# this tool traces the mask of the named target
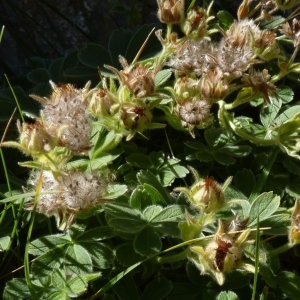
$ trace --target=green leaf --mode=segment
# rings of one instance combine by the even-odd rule
[[[152,224],[156,223],[167,222],[175,222],[184,221],[185,219],[185,210],[184,206],[175,205],[171,205],[167,207],[166,207],[153,218],[152,218],[151,222]]]
[[[260,195],[254,200],[251,206],[249,224],[248,226],[252,226],[256,225],[257,218],[259,215],[259,220],[262,221],[266,219],[274,213],[278,208],[280,204],[280,198],[279,196],[275,196],[274,197],[273,192],[268,192]]]
[[[276,97],[272,98],[272,103],[267,106],[262,108],[260,115],[260,119],[265,128],[268,129],[271,125],[273,121],[277,115],[282,105],[282,103],[281,99],[275,98]]]
[[[287,157],[287,158],[283,160],[283,164],[286,169],[290,172],[297,175],[300,175],[300,164],[299,160],[295,159],[296,158]]]
[[[268,285],[269,286],[273,288],[276,288],[277,285],[277,283],[278,285],[276,276],[272,270],[269,266],[265,264],[261,264],[259,268],[259,272],[263,278],[264,280]]]
[[[294,98],[294,92],[290,87],[286,86],[281,86],[277,88],[279,88],[278,95],[278,96],[284,104],[291,102]]]
[[[230,292],[223,292],[225,291],[222,292],[218,295],[216,299],[219,300],[239,300],[238,296],[233,292],[229,291]]]
[[[108,45],[109,52],[112,64],[112,66],[116,67],[118,69],[120,68],[119,55],[125,56],[126,54],[126,50],[128,45],[128,41],[130,40],[132,36],[132,32],[130,30],[121,28],[116,30],[111,34]]]
[[[152,186],[144,182],[143,187],[149,194],[151,198],[151,204],[162,205],[167,205],[167,203],[166,201],[160,193]]]
[[[130,204],[133,208],[140,209],[140,210],[143,209],[149,205],[153,204],[152,203],[152,200],[151,195],[144,187],[143,185],[139,185],[132,193],[130,199]]]
[[[157,179],[151,172],[143,170],[142,170],[137,174],[137,178],[140,183],[141,184],[146,183],[153,187],[162,195],[163,199],[165,199],[167,203],[168,203],[172,202],[171,197],[166,191],[161,184]]]
[[[263,20],[260,25],[264,29],[269,29],[271,30],[279,26],[286,21],[282,16],[278,15],[277,16],[273,16],[270,21]]]
[[[25,279],[21,278],[14,278],[6,283],[6,284],[3,295],[3,299],[11,300],[16,299],[29,299],[31,296],[31,292],[30,294],[29,289]]]
[[[51,275],[51,284],[58,289],[63,289],[66,284],[66,274],[63,270],[59,269],[55,269]]]
[[[67,246],[71,241],[70,237],[66,236],[67,235],[57,234],[59,235],[54,235],[44,236],[35,240],[34,241],[30,243],[28,250],[29,254],[35,255],[35,256],[44,254],[51,250],[53,250],[53,248],[61,248]]]
[[[88,242],[104,240],[115,236],[115,235],[112,229],[108,226],[101,226],[103,227],[99,227],[84,231],[83,233],[76,237],[75,242],[76,240],[76,243]]]
[[[213,156],[214,160],[220,164],[225,165],[233,165],[236,161],[236,159],[235,159],[229,155],[220,151],[216,151],[218,152],[213,153]]]
[[[144,257],[136,252],[134,248],[132,243],[127,243],[119,245],[118,245],[115,251],[117,259],[125,266],[129,267],[129,266],[133,265],[138,262],[142,261]]]
[[[164,278],[157,278],[152,281],[148,284],[143,292],[143,293],[140,300],[154,300],[152,299],[159,300],[166,299],[167,295],[169,294],[172,289],[172,285],[171,282]]]
[[[196,157],[199,161],[208,162],[212,161],[214,160],[214,156],[213,155],[209,149],[209,148],[206,147],[202,149],[196,153]],[[188,156],[189,160],[191,157],[192,156]]]
[[[148,222],[151,222],[153,218],[157,215],[163,210],[161,206],[157,206],[151,205],[153,206],[148,206],[143,212],[143,214],[145,218]]]
[[[35,84],[48,83],[50,79],[52,79],[50,74],[48,70],[42,68],[38,68],[33,70],[27,74],[27,79],[31,82]]]
[[[49,70],[51,74],[51,78],[53,82],[59,83],[63,81],[64,80],[62,70],[64,59],[65,58],[60,58],[55,60],[50,64],[49,69]]]
[[[247,169],[241,169],[243,170],[238,170],[234,176],[234,183],[238,190],[248,197],[250,196],[255,186],[256,182],[255,177],[252,171]]]
[[[89,160],[86,160],[86,167],[87,172],[93,172],[93,171],[102,169],[106,167],[110,164],[116,159],[118,158],[121,153],[121,151],[114,151],[114,153],[101,153],[97,158]],[[72,167],[76,168],[77,159],[76,161],[68,163],[68,167],[69,165]]]
[[[273,124],[275,126],[279,126],[283,124],[285,122],[291,119],[297,114],[299,114],[300,109],[300,105],[295,105],[291,107],[282,112],[274,121]]]
[[[80,80],[84,81],[91,80],[99,81],[99,75],[97,70],[93,68],[89,67],[85,67],[77,66],[79,67],[70,68],[65,70],[63,74],[66,78],[68,80]]]
[[[95,146],[91,149],[90,158],[95,159],[115,148],[120,142],[122,138],[122,135],[115,132],[113,130],[108,132],[101,126],[95,126],[93,129],[92,136],[93,136],[92,140]]]
[[[72,274],[76,274],[76,275],[88,273],[92,272],[93,267],[92,262],[91,256],[90,255],[86,249],[80,245],[76,244],[75,244],[68,246],[68,247],[65,252],[64,257],[64,267],[66,268],[66,272]]]
[[[87,288],[87,284],[86,280],[82,277],[77,276],[68,281],[67,288],[68,286],[68,295],[71,297],[75,297],[79,296],[85,292]]]
[[[153,169],[154,167],[154,166],[151,160],[148,155],[143,154],[139,153],[135,153],[130,155],[126,158],[127,163],[131,164],[133,166],[138,167],[144,169]]]
[[[0,252],[2,251],[6,251],[9,245],[10,240],[10,236],[8,235],[6,236],[4,236],[0,237]]]
[[[198,286],[182,282],[176,282],[173,287],[169,295],[168,299],[173,300],[189,300],[206,299],[202,297],[202,291],[200,287]],[[212,299],[214,299],[215,298],[210,298]],[[209,298],[205,298],[208,299],[210,299]]]
[[[101,46],[100,45],[91,43],[92,44],[87,44],[84,48],[80,50],[78,55],[79,59],[83,65],[93,68],[98,69],[96,68],[104,69],[103,65],[106,64],[111,64],[111,62],[109,54],[107,50]]]
[[[169,69],[165,69],[160,71],[155,75],[154,81],[155,85],[155,87],[159,87],[160,86],[164,83],[171,77],[172,73],[173,72]]]
[[[114,262],[114,254],[112,250],[109,247],[102,243],[96,242],[80,242],[80,244],[83,248],[87,250],[92,260],[94,269],[101,269],[99,270],[107,269],[111,268],[111,266]]]
[[[176,178],[184,178],[189,172],[189,170],[183,166],[178,165],[180,161],[181,160],[175,159],[169,159],[159,168],[158,173],[161,182],[163,186],[170,186]]]
[[[145,228],[136,235],[134,242],[134,248],[136,252],[142,255],[147,256],[157,253],[161,250],[162,245],[161,242],[160,237],[156,232],[153,227],[149,226],[146,226]]]
[[[226,134],[224,133],[223,129],[219,128],[212,128],[205,130],[204,135],[206,140],[208,144],[211,149],[218,148],[225,146],[228,140],[228,138]]]
[[[235,202],[232,205],[231,203],[231,208],[234,212],[238,212],[238,216],[242,219],[240,220],[245,220],[249,216],[251,208],[251,206],[248,200],[237,199],[233,199],[231,200]]]
[[[141,47],[147,38],[147,37],[153,28],[157,27],[157,25],[155,24],[146,24],[142,26],[137,30],[129,41],[125,56],[130,64],[131,64]],[[138,59],[141,60],[150,57],[160,51],[162,46],[161,45],[156,37],[154,33],[152,33],[142,52],[141,57]]]
[[[135,280],[128,274],[128,275],[123,276],[122,278],[113,285],[113,289],[116,294],[117,294],[118,298],[118,299],[127,300],[139,300],[139,297],[137,288]]]
[[[234,17],[229,13],[226,11],[219,11],[217,14],[217,16],[220,22],[221,27],[225,30],[228,30],[231,25],[234,21]]]
[[[115,185],[109,185],[106,192],[103,196],[104,199],[109,200],[115,199],[125,194],[127,190],[127,186],[125,185],[117,184],[113,184]]]
[[[70,299],[66,293],[66,292],[62,290],[63,291],[56,291],[49,294],[48,293],[47,299],[50,300],[68,300]]]
[[[291,222],[291,218],[289,214],[277,214],[269,217],[264,221],[260,222],[260,227],[268,227],[269,229],[264,231],[264,234],[269,235],[287,235],[288,233],[288,226],[289,226]]]
[[[36,275],[41,276],[46,276],[52,273],[54,269],[58,268],[62,265],[64,254],[64,253],[66,246],[62,247],[64,248],[53,248],[53,249],[38,257],[32,264],[31,272]]]
[[[297,300],[299,299],[300,289],[300,277],[294,273],[290,272],[280,272],[277,276],[277,281],[280,288],[287,297],[292,300]]]
[[[124,204],[118,203],[113,203],[104,205],[104,210],[106,211],[107,215],[108,224],[113,227],[117,230],[123,232],[132,233],[136,233],[140,231],[145,227],[147,223],[140,211],[133,209],[129,206]]]

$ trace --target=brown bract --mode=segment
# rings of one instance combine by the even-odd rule
[[[159,20],[163,23],[170,24],[176,24],[180,23],[183,19],[184,15],[184,11],[185,1],[183,0],[157,0],[158,6],[159,6],[158,15]]]
[[[112,66],[104,65],[105,67],[115,73],[119,78],[122,84],[126,85],[129,89],[136,97],[140,98],[145,97],[153,93],[155,88],[154,79],[156,72],[150,70],[146,67],[142,65],[129,65],[124,57],[120,56],[119,55],[119,59],[124,69],[120,71],[113,67]]]

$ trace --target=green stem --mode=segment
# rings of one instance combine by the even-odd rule
[[[294,244],[286,243],[288,244],[284,244],[284,245],[272,250],[273,251],[268,252],[268,257],[276,256],[289,250],[289,249],[293,248]]]
[[[267,139],[269,140],[261,139],[259,138],[247,133],[243,130],[235,125],[232,121],[229,121],[228,123],[233,131],[238,135],[252,142],[257,144],[261,144],[265,146],[270,146],[275,144],[278,142],[274,139]]]
[[[240,105],[244,104],[251,101],[252,100],[256,97],[256,93],[252,94],[247,97],[241,99],[237,99],[233,101],[235,102],[229,103],[224,105],[224,108],[227,110],[231,110],[239,106]]]
[[[167,24],[167,31],[166,38],[168,42],[170,41],[170,37],[172,32],[172,24]]]
[[[187,258],[187,255],[189,252],[190,251],[189,248],[188,248],[183,251],[179,253],[169,256],[163,257],[159,257],[158,256],[157,261],[162,264],[166,263],[170,263],[179,261],[184,260]]]

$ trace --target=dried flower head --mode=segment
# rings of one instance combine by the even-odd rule
[[[288,22],[285,23],[281,25],[281,27],[280,32],[284,34],[292,40],[293,40],[294,44],[294,47],[297,47],[300,43],[300,23],[297,19],[293,19],[293,27],[292,29]]]
[[[280,51],[280,49],[276,41],[276,36],[274,32],[269,30],[262,30],[255,38],[254,44],[255,48],[255,53],[257,54],[259,58],[266,60],[274,59],[275,58],[279,55]]]
[[[197,125],[206,120],[208,117],[210,113],[210,104],[205,100],[199,100],[193,99],[191,100],[185,101],[181,103],[178,103],[175,109],[176,114],[180,117],[180,119],[189,124],[193,125]]]
[[[77,89],[69,84],[58,86],[51,81],[50,81],[53,91],[49,98],[44,98],[34,95],[30,95],[33,99],[37,100],[43,104],[44,108],[41,112],[42,121],[45,129],[51,136],[58,140],[60,145],[65,147],[77,153],[85,152],[90,146],[91,117],[88,111],[88,104],[87,100],[89,93],[90,82],[87,83],[83,89]]]
[[[224,98],[227,93],[229,86],[226,80],[224,79],[222,70],[218,67],[210,71],[206,74],[202,76],[200,83],[200,88],[201,96],[206,99],[214,100],[218,100]]]
[[[85,173],[77,170],[69,171],[55,178],[51,171],[44,170],[41,175],[39,172],[34,173],[28,183],[32,186],[36,186],[41,176],[42,184],[40,195],[36,208],[38,212],[50,216],[56,216],[60,222],[64,219],[72,218],[76,212],[87,209],[103,202],[103,196],[105,193],[107,188],[108,182],[107,178],[102,178],[101,174]],[[28,208],[32,210],[32,206]]]
[[[197,40],[187,40],[178,46],[175,52],[175,54],[168,63],[168,65],[181,73],[186,74],[195,73],[199,75],[206,73],[216,65],[214,57],[215,56],[214,49],[213,45],[209,41],[205,40],[195,41]]]
[[[267,103],[271,103],[270,96],[274,96],[277,97],[277,88],[273,84],[269,82],[270,76],[267,69],[265,69],[261,71],[257,71],[253,70],[250,74],[244,74],[243,77],[243,81],[245,82],[246,86],[248,86],[252,88],[253,92],[258,93],[262,96]]]
[[[177,24],[181,23],[184,17],[184,11],[185,1],[183,0],[157,0],[158,6],[159,7],[158,12],[158,16],[159,20],[163,23],[170,24]]]
[[[142,65],[129,65],[124,57],[119,56],[119,60],[123,67],[123,70],[119,71],[111,66],[105,65],[106,68],[114,72],[119,78],[122,84],[126,85],[129,89],[136,97],[140,98],[148,96],[153,93],[155,88],[154,79],[156,72],[150,70],[146,67]]]
[[[225,33],[219,44],[217,54],[217,61],[219,66],[223,72],[226,76],[240,77],[244,71],[245,71],[255,62],[253,59],[255,53],[252,46],[253,44],[254,37],[261,33],[260,32],[259,28],[254,24],[253,20],[244,19],[244,20],[234,22],[230,27]]]

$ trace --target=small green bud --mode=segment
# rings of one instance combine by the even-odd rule
[[[17,124],[20,134],[19,141],[20,139],[20,144],[27,154],[29,154],[33,156],[37,156],[48,152],[54,148],[56,144],[55,139],[48,134],[44,127],[43,122],[37,121],[33,124],[22,123],[22,126],[19,120]]]
[[[191,78],[189,77],[184,76],[177,79],[174,85],[175,96],[178,102],[179,101],[180,102],[188,99],[194,97],[200,97],[199,85],[199,81]]]
[[[214,179],[213,177],[208,177],[208,178],[200,180],[198,183],[194,184],[191,188],[192,201],[193,203],[196,207],[200,206],[204,207],[205,211],[208,212],[215,212],[219,209],[224,205],[224,195],[222,189]]]

